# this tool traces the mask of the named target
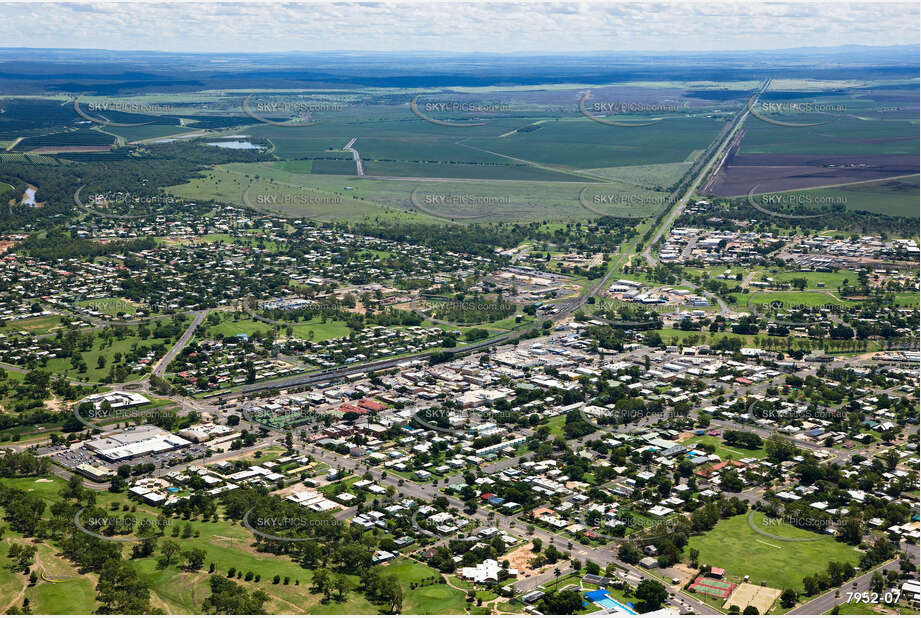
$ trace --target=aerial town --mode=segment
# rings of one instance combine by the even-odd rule
[[[0,5],[10,44],[0,54],[0,612],[15,614],[204,615],[917,615],[921,608],[921,388],[917,6],[703,4],[519,3],[99,3]],[[819,37],[845,31],[839,46]]]
[[[211,521],[240,494],[266,497],[257,509],[293,508],[295,525],[226,510],[223,517],[251,530],[258,548],[300,556],[304,542],[316,544],[310,525],[372,535],[360,559],[382,570],[410,559],[463,588],[468,604],[501,612],[565,611],[572,583],[587,592],[575,600],[600,612],[635,614],[648,602],[675,613],[705,613],[753,606],[759,611],[841,604],[827,565],[848,563],[835,577],[844,581],[865,572],[901,596],[893,606],[918,607],[917,548],[921,535],[913,492],[918,485],[918,352],[906,344],[916,340],[917,307],[879,305],[880,320],[864,324],[861,304],[754,303],[753,299],[807,287],[842,292],[846,282],[895,296],[917,293],[917,247],[913,240],[841,239],[806,235],[768,237],[773,250],[740,272],[738,250],[757,241],[749,234],[723,235],[713,244],[688,227],[671,230],[663,247],[695,244],[684,256],[685,273],[625,267],[603,280],[590,301],[564,263],[593,253],[544,256],[519,250],[483,257],[359,235],[337,236],[309,222],[250,216],[229,208],[220,229],[189,216],[160,217],[159,228],[135,233],[129,225],[100,231],[101,237],[127,238],[162,232],[165,243],[90,261],[37,258],[6,250],[1,278],[10,284],[0,348],[6,376],[5,401],[13,403],[26,387],[74,408],[61,429],[6,436],[12,454],[32,454],[43,462],[158,518]],[[769,563],[787,550],[801,553],[802,575],[779,574]],[[774,254],[812,255],[811,269],[776,267]],[[286,260],[283,251],[309,246],[312,260]],[[392,256],[413,254],[412,271]],[[521,323],[534,325],[524,336],[513,336]],[[336,266],[340,255],[350,255],[348,270]],[[748,559],[760,549],[765,564]],[[405,286],[408,276],[428,284]]]

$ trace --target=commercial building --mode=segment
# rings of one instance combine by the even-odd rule
[[[144,405],[151,402],[148,398],[140,394],[121,391],[114,391],[106,393],[100,393],[88,396],[82,401],[92,403],[96,409],[100,408],[104,402],[109,404],[112,409],[117,409]]]
[[[96,453],[99,457],[112,462],[125,460],[146,455],[168,452],[191,444],[191,442],[179,436],[172,434],[161,428],[150,425],[142,425],[114,433],[102,438],[91,440],[84,443],[85,448]]]
[[[86,463],[82,463],[75,467],[77,472],[94,481],[102,482],[111,478],[114,474],[112,470],[107,468],[91,465]]]

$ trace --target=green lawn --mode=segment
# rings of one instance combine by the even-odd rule
[[[12,600],[24,591],[23,597],[28,599],[31,612],[37,614],[90,614],[95,608],[95,585],[91,579],[80,574],[70,562],[57,555],[57,550],[46,543],[35,543],[37,553],[31,569],[40,577],[35,586],[28,586],[27,576],[7,568],[7,553],[11,543],[30,543],[22,535],[7,529],[0,544],[0,559],[3,563],[0,569],[0,607],[9,609]],[[3,484],[38,491],[45,500],[55,496],[64,483],[60,478],[52,477],[52,483],[35,483],[35,478],[2,479]],[[23,603],[19,599],[17,607]]]
[[[550,430],[550,435],[555,437],[566,438],[564,428],[566,420],[566,415],[559,415],[550,419],[546,422],[542,424],[548,426]]]
[[[831,537],[803,531],[783,522],[763,529],[772,534],[794,538],[815,538],[814,542],[786,542],[760,535],[749,528],[746,513],[720,521],[713,529],[701,536],[690,537],[687,549],[696,548],[700,552],[699,563],[725,568],[729,581],[741,581],[744,575],[749,575],[752,583],[759,584],[763,579],[768,586],[781,589],[790,588],[803,592],[802,580],[804,576],[824,571],[829,561],[847,561],[856,567],[862,554],[848,545],[836,541]],[[759,513],[752,518],[757,526],[762,519]]]
[[[217,326],[207,326],[208,336],[213,337],[220,334],[226,337],[231,337],[241,334],[252,335],[255,331],[272,333],[273,325],[249,318],[234,319],[233,314],[225,312],[217,313],[221,320]],[[315,318],[309,321],[300,322],[292,327],[292,335],[298,338],[319,341],[347,336],[350,331],[344,322],[334,321],[322,322],[321,318]],[[286,327],[279,327],[279,336],[286,336]]]
[[[784,303],[784,307],[794,307],[798,306],[817,307],[824,305],[837,306],[854,306],[854,301],[838,300],[829,293],[818,291],[814,292],[802,291],[777,291],[775,292],[767,292],[755,293],[747,297],[741,296],[738,298],[751,298],[753,305],[762,305],[774,302]]]
[[[76,579],[58,582],[42,582],[26,594],[30,599],[30,609],[37,614],[85,614],[88,608],[94,608],[96,604],[96,591],[91,581],[85,578]]]
[[[99,299],[84,300],[77,303],[81,307],[87,308],[112,316],[117,316],[124,313],[132,316],[136,314],[137,308],[131,303],[119,298],[97,298]]]
[[[729,459],[739,460],[745,458],[764,458],[765,455],[763,447],[756,449],[748,449],[737,446],[730,446],[725,444],[721,437],[703,435],[705,436],[695,436],[684,441],[682,444],[689,447],[694,444],[709,444],[715,447],[715,454],[724,460]]]
[[[731,271],[730,276],[742,275],[743,277],[749,273],[750,269],[742,267],[715,266],[702,268],[698,267],[685,267],[684,271],[687,275],[696,277],[706,274],[713,280],[719,275],[724,274],[727,270]],[[726,280],[727,285],[732,283],[735,279]]]
[[[580,573],[572,573],[546,583],[542,588],[546,592],[554,592],[559,591],[565,588],[570,588],[574,587],[579,590],[582,576]]]
[[[772,279],[776,282],[788,282],[794,279],[806,279],[808,289],[817,289],[820,283],[824,283],[824,288],[834,292],[846,280],[852,285],[856,283],[858,279],[857,274],[851,271],[846,270],[835,272],[782,272],[773,270],[760,271],[751,281],[758,281],[762,280],[762,275]]]
[[[904,292],[895,294],[895,304],[899,306],[918,307],[921,300],[916,292]]]
[[[404,596],[403,613],[412,614],[429,614],[462,613],[465,602],[465,596],[463,592],[452,588],[445,584],[427,585],[411,590],[410,583],[415,582],[437,575],[437,571],[419,563],[405,559],[399,559],[381,568],[382,577],[396,576],[403,588]]]
[[[59,493],[66,485],[62,479],[51,474],[44,477],[30,477],[2,478],[0,481],[5,486],[23,490],[27,492],[35,494],[50,504],[59,499]],[[100,504],[106,505],[120,497],[116,494],[111,494],[111,499],[100,499]]]
[[[52,315],[20,320],[11,320],[4,323],[0,328],[0,333],[6,334],[11,332],[20,331],[25,331],[32,335],[46,334],[56,329],[61,324],[61,317],[57,315]]]
[[[9,534],[4,534],[4,538],[0,540],[0,555],[3,559],[3,568],[0,568],[0,599],[4,610],[10,605],[10,601],[16,597],[28,580],[27,577],[20,573],[11,571],[6,565],[10,562],[6,557],[8,553],[10,545],[14,542],[20,542],[18,535],[14,536]]]

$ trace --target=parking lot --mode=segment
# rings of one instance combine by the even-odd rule
[[[152,464],[158,468],[166,468],[171,460],[189,458],[198,459],[206,457],[209,449],[205,444],[192,444],[192,445],[167,452],[151,455],[136,457],[116,462],[110,462],[97,456],[91,451],[78,445],[49,447],[41,450],[40,454],[50,456],[54,462],[68,469],[74,469],[81,464],[86,464],[97,467],[116,468],[122,465],[128,465],[135,466],[145,464]]]

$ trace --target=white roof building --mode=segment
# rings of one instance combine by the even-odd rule
[[[492,559],[487,559],[483,562],[473,567],[463,567],[461,570],[461,577],[465,579],[471,580],[477,583],[498,582],[498,577],[499,573],[502,569],[498,562]],[[517,569],[507,569],[508,575],[517,575]]]

